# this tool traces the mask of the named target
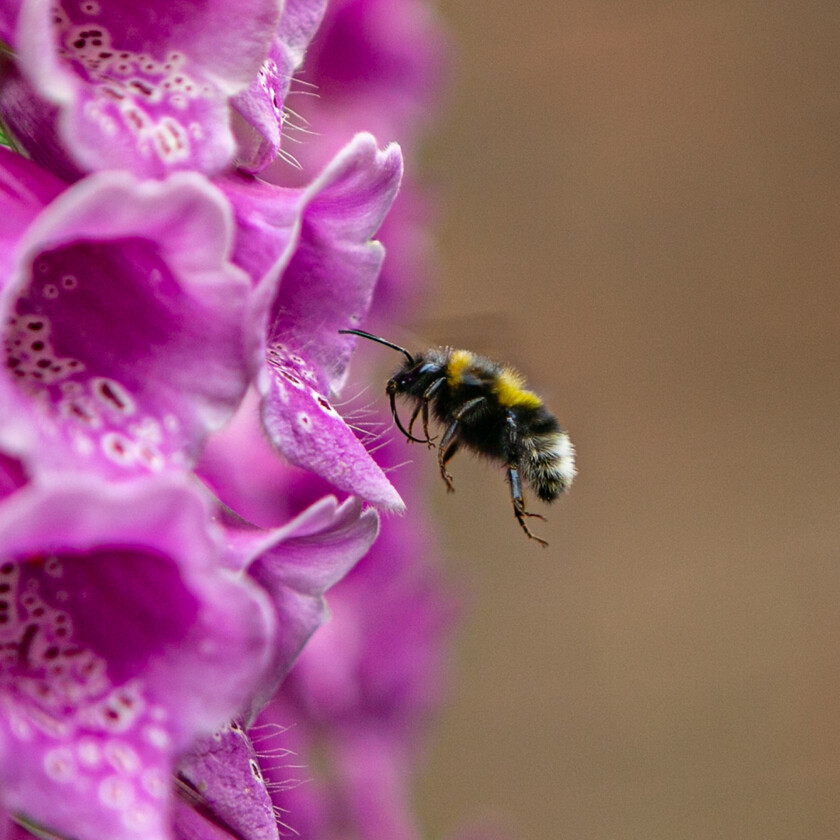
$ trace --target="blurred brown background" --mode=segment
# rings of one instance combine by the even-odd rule
[[[460,455],[452,464],[458,492],[450,498],[433,482],[432,499],[447,523],[451,577],[473,591],[452,676],[452,699],[434,736],[418,802],[430,839],[444,837],[453,825],[490,813],[518,840],[703,838],[827,840],[840,837],[840,482],[838,478],[840,270],[840,5],[835,2],[658,2],[447,0],[439,4],[460,51],[446,117],[429,155],[428,172],[444,192],[440,283],[428,314],[461,321],[473,349],[506,354],[544,394],[579,448],[580,479],[534,529],[552,542],[546,551],[527,541],[515,523],[501,472]],[[469,325],[476,314],[502,317],[502,327],[476,332]]]

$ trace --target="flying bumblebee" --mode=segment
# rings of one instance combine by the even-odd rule
[[[537,394],[525,389],[522,377],[514,370],[468,351],[448,348],[433,348],[413,356],[405,348],[361,330],[349,329],[338,332],[359,336],[401,352],[407,360],[388,381],[386,390],[395,424],[408,440],[436,447],[429,433],[430,411],[444,429],[437,448],[439,469],[449,492],[454,490],[451,476],[445,467],[460,448],[468,449],[506,466],[515,517],[528,537],[546,547],[547,542],[533,534],[526,523],[526,518],[546,518],[526,510],[522,489],[522,480],[531,487],[541,500],[551,502],[569,487],[576,474],[574,448],[568,436]],[[402,423],[397,412],[396,399],[399,395],[415,403],[407,429]],[[425,438],[415,437],[412,429],[420,416]]]

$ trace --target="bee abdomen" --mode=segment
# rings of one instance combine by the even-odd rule
[[[535,435],[521,442],[521,460],[520,467],[526,481],[543,501],[551,501],[568,489],[576,474],[574,446],[565,431],[556,431],[549,434]]]

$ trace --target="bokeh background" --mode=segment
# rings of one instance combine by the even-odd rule
[[[444,837],[454,824],[489,815],[518,840],[702,838],[828,840],[840,837],[840,487],[838,476],[840,274],[840,5],[835,2],[661,2],[441,0],[457,53],[445,119],[427,154],[426,173],[441,193],[438,283],[419,324],[444,319],[443,338],[514,360],[567,426],[579,450],[580,479],[534,528],[552,543],[545,551],[525,538],[514,521],[502,473],[460,454],[452,464],[458,492],[447,498],[429,455],[432,499],[442,519],[451,577],[469,596],[446,709],[429,750],[417,803],[430,839]]]

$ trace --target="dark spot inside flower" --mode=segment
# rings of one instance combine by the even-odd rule
[[[69,407],[70,412],[79,418],[83,420],[90,420],[92,417],[91,413],[87,411],[81,406],[76,403],[72,403]]]
[[[9,356],[7,359],[7,366],[10,368],[15,368],[20,364],[21,360],[17,357]]]
[[[44,322],[39,320],[34,321],[29,321],[27,324],[27,328],[31,331],[36,332],[41,330],[44,326]]]
[[[60,654],[60,649],[56,646],[50,646],[44,653],[44,657],[47,659],[54,659]]]
[[[259,766],[255,760],[251,759],[249,763],[252,775],[258,780],[262,780],[262,774]]]
[[[18,646],[18,660],[21,665],[28,664],[30,649],[34,638],[39,629],[39,624],[28,624]]]
[[[9,602],[5,601],[0,601],[0,611],[6,611],[8,610],[10,606]]]
[[[151,86],[144,83],[139,80],[133,80],[129,85],[140,93],[145,96],[150,96],[154,90]]]
[[[21,370],[15,370],[14,372],[16,376],[20,377],[21,378],[25,376],[25,372]]]
[[[8,562],[0,566],[0,574],[11,574],[14,570],[14,563]]]
[[[316,397],[318,403],[324,408],[329,411],[333,410],[331,406],[327,400],[320,396]]]
[[[0,613],[0,625],[2,625],[8,623],[9,619],[9,618],[8,614],[2,613]]]
[[[41,359],[36,363],[39,368],[49,368],[52,362],[48,359]]]
[[[84,47],[86,42],[83,38],[80,38],[73,42],[73,46],[77,49],[80,49]]]
[[[31,349],[37,352],[43,350],[45,346],[45,342],[38,340],[31,343]]]
[[[115,710],[108,708],[105,711],[105,716],[110,720],[115,721],[119,720],[119,713]]]
[[[10,591],[10,585],[7,583],[0,583],[0,593],[5,593]]]
[[[100,396],[111,403],[119,409],[123,410],[127,407],[127,403],[125,401],[111,386],[108,382],[100,381],[97,386],[97,390]]]

